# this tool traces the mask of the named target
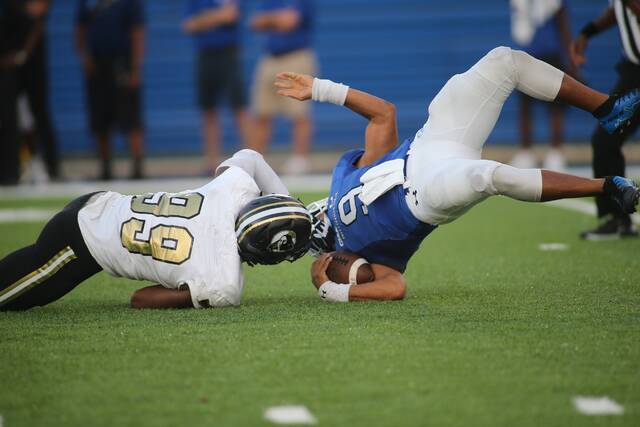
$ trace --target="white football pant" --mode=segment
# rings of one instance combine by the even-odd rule
[[[498,118],[504,103],[510,94],[517,89],[537,99],[551,101],[556,98],[564,76],[563,72],[522,52],[505,47],[499,47],[492,50],[465,73],[453,76],[429,104],[429,117],[426,123],[417,133],[409,151],[406,174],[408,191],[407,202],[411,211],[419,220],[431,224],[440,224],[453,221],[479,202],[492,195],[500,194],[521,200],[540,201],[542,189],[542,178],[540,169],[518,169],[493,161],[481,160],[482,149]]]

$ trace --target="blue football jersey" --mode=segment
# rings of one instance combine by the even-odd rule
[[[340,159],[334,169],[327,207],[327,214],[336,236],[336,249],[357,253],[372,263],[382,264],[403,272],[410,258],[417,250],[423,239],[437,227],[424,223],[415,218],[409,209],[405,200],[405,191],[401,185],[397,185],[368,205],[364,205],[359,197],[362,187],[360,179],[368,170],[384,162],[396,159],[405,159],[412,141],[408,140],[371,165],[359,169],[355,166],[365,150],[357,149],[346,152]]]

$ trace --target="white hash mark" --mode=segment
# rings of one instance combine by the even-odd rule
[[[620,415],[624,413],[624,407],[606,396],[602,396],[598,397],[594,396],[575,396],[573,399],[574,406],[578,412],[587,415]]]
[[[284,406],[276,406],[268,408],[264,413],[264,418],[272,423],[281,424],[316,424],[317,420],[305,406],[299,405],[286,405]]]
[[[541,243],[537,248],[541,251],[565,251],[569,249],[569,245],[562,243]]]

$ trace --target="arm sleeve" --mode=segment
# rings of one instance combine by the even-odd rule
[[[194,283],[189,286],[192,302],[194,308],[218,308],[230,306],[236,306],[240,304],[240,299],[230,295],[225,295],[224,293],[216,291],[209,291],[204,287]]]
[[[237,152],[230,158],[224,161],[218,168],[216,172],[222,168],[233,166],[239,167],[243,170],[255,181],[262,193],[267,194],[283,194],[288,195],[289,191],[275,172],[264,159],[262,155],[255,151],[246,149]]]

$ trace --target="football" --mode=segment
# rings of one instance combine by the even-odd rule
[[[373,281],[375,278],[372,267],[367,260],[354,253],[340,251],[332,253],[332,261],[330,262],[326,272],[330,280],[336,283],[356,285]]]

